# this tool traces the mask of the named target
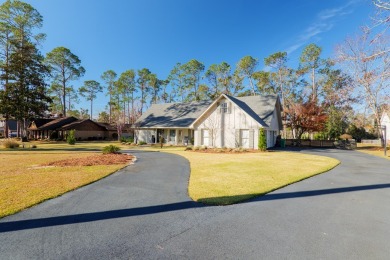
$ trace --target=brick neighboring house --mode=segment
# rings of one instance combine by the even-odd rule
[[[54,119],[37,119],[32,121],[28,129],[29,133],[29,137],[33,139],[64,139],[68,134],[69,130],[75,130],[75,136],[77,140],[118,140],[117,128],[115,126],[105,123],[101,123],[93,121],[89,119],[78,119],[75,117],[69,116],[71,117],[65,117]],[[126,136],[126,137],[130,135],[130,131],[126,128],[122,136]]]
[[[36,119],[31,122],[28,128],[29,134],[30,132],[29,137],[35,139],[53,139],[64,138],[64,132],[60,130],[60,128],[66,125],[76,121],[78,120],[77,118],[70,116],[72,117],[65,117],[54,119]]]

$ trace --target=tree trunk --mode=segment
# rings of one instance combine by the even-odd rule
[[[62,99],[63,113],[63,117],[66,117],[66,107],[65,103],[66,91],[66,83],[65,72],[64,65],[62,65],[62,93],[63,91],[62,95]]]
[[[109,99],[109,124],[111,124],[112,118],[112,95],[110,90]]]
[[[315,75],[315,70],[313,67],[312,72],[312,99],[314,103],[317,99],[317,92],[316,88]]]
[[[135,120],[134,116],[135,118],[134,107],[134,91],[132,91],[131,96],[132,94],[131,101],[131,122],[129,123],[133,124],[135,122],[134,118]]]
[[[93,103],[93,99],[91,99],[91,105],[90,109],[91,108],[90,118],[92,121],[92,114],[93,110],[92,112]]]

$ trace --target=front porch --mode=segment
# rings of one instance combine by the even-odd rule
[[[194,138],[194,130],[186,128],[157,128],[155,129],[139,129],[135,132],[138,132],[137,137],[137,142],[145,142],[149,144],[159,144],[162,140],[164,144],[177,145],[181,145],[185,146],[188,145],[193,144]]]

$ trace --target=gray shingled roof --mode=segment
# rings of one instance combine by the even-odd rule
[[[199,101],[201,102],[178,103],[154,104],[135,122],[136,126],[142,128],[158,128],[181,127],[185,128],[190,126],[212,103],[212,101]],[[279,100],[277,95],[256,96],[235,97],[224,95],[233,102],[249,115],[255,119],[260,124],[266,127],[270,125],[273,112],[278,101]]]
[[[136,127],[147,128],[167,128],[171,127],[184,128],[189,127],[210,105],[213,101],[198,101],[200,102],[177,103],[153,104],[135,123]]]
[[[269,126],[271,122],[273,112],[278,101],[278,95],[253,96],[239,97],[234,97],[226,95],[228,98],[242,109],[259,123],[264,126]]]

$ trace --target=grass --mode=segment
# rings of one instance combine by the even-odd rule
[[[310,155],[298,153],[286,152],[249,153],[233,154],[225,154],[203,153],[183,151],[183,148],[171,148],[167,147],[160,150],[183,156],[189,160],[191,167],[191,173],[189,183],[189,196],[195,201],[213,205],[225,205],[237,203],[258,196],[263,195],[277,189],[327,171],[338,165],[339,161],[335,159],[321,156]]]
[[[108,144],[108,142],[103,142],[99,143],[76,143],[76,146],[71,146],[67,144],[57,143],[36,143],[38,149],[25,149],[21,148],[11,149],[0,149],[0,182],[0,218],[17,212],[46,200],[59,196],[67,192],[96,181],[109,175],[124,167],[126,164],[99,166],[82,166],[60,167],[38,167],[40,165],[64,159],[79,158],[90,156],[92,152],[79,152],[83,151],[99,150]]]
[[[357,151],[380,157],[388,159],[390,160],[390,148],[388,145],[387,148],[387,155],[385,158],[384,154],[384,147],[383,149],[380,145],[366,144],[362,143],[358,143],[357,146]]]
[[[226,154],[201,153],[185,151],[183,147],[170,147],[166,146],[162,149],[157,147],[137,148],[173,153],[184,157],[189,160],[191,167],[191,174],[188,188],[190,197],[195,201],[215,205],[226,205],[240,202],[272,191],[290,184],[329,170],[340,162],[331,158],[297,153],[281,152]],[[0,148],[0,164],[4,167],[0,168],[0,218],[12,214],[46,200],[59,196],[64,193],[98,180],[122,168],[124,165],[93,166],[53,167],[37,167],[37,165],[68,158],[89,156],[94,151],[100,151],[104,147],[111,144],[117,145],[124,149],[128,148],[132,149],[136,147],[122,146],[115,142],[77,142],[74,146],[63,142],[33,142],[29,145],[37,145],[37,149],[28,149],[24,148],[8,149]]]

